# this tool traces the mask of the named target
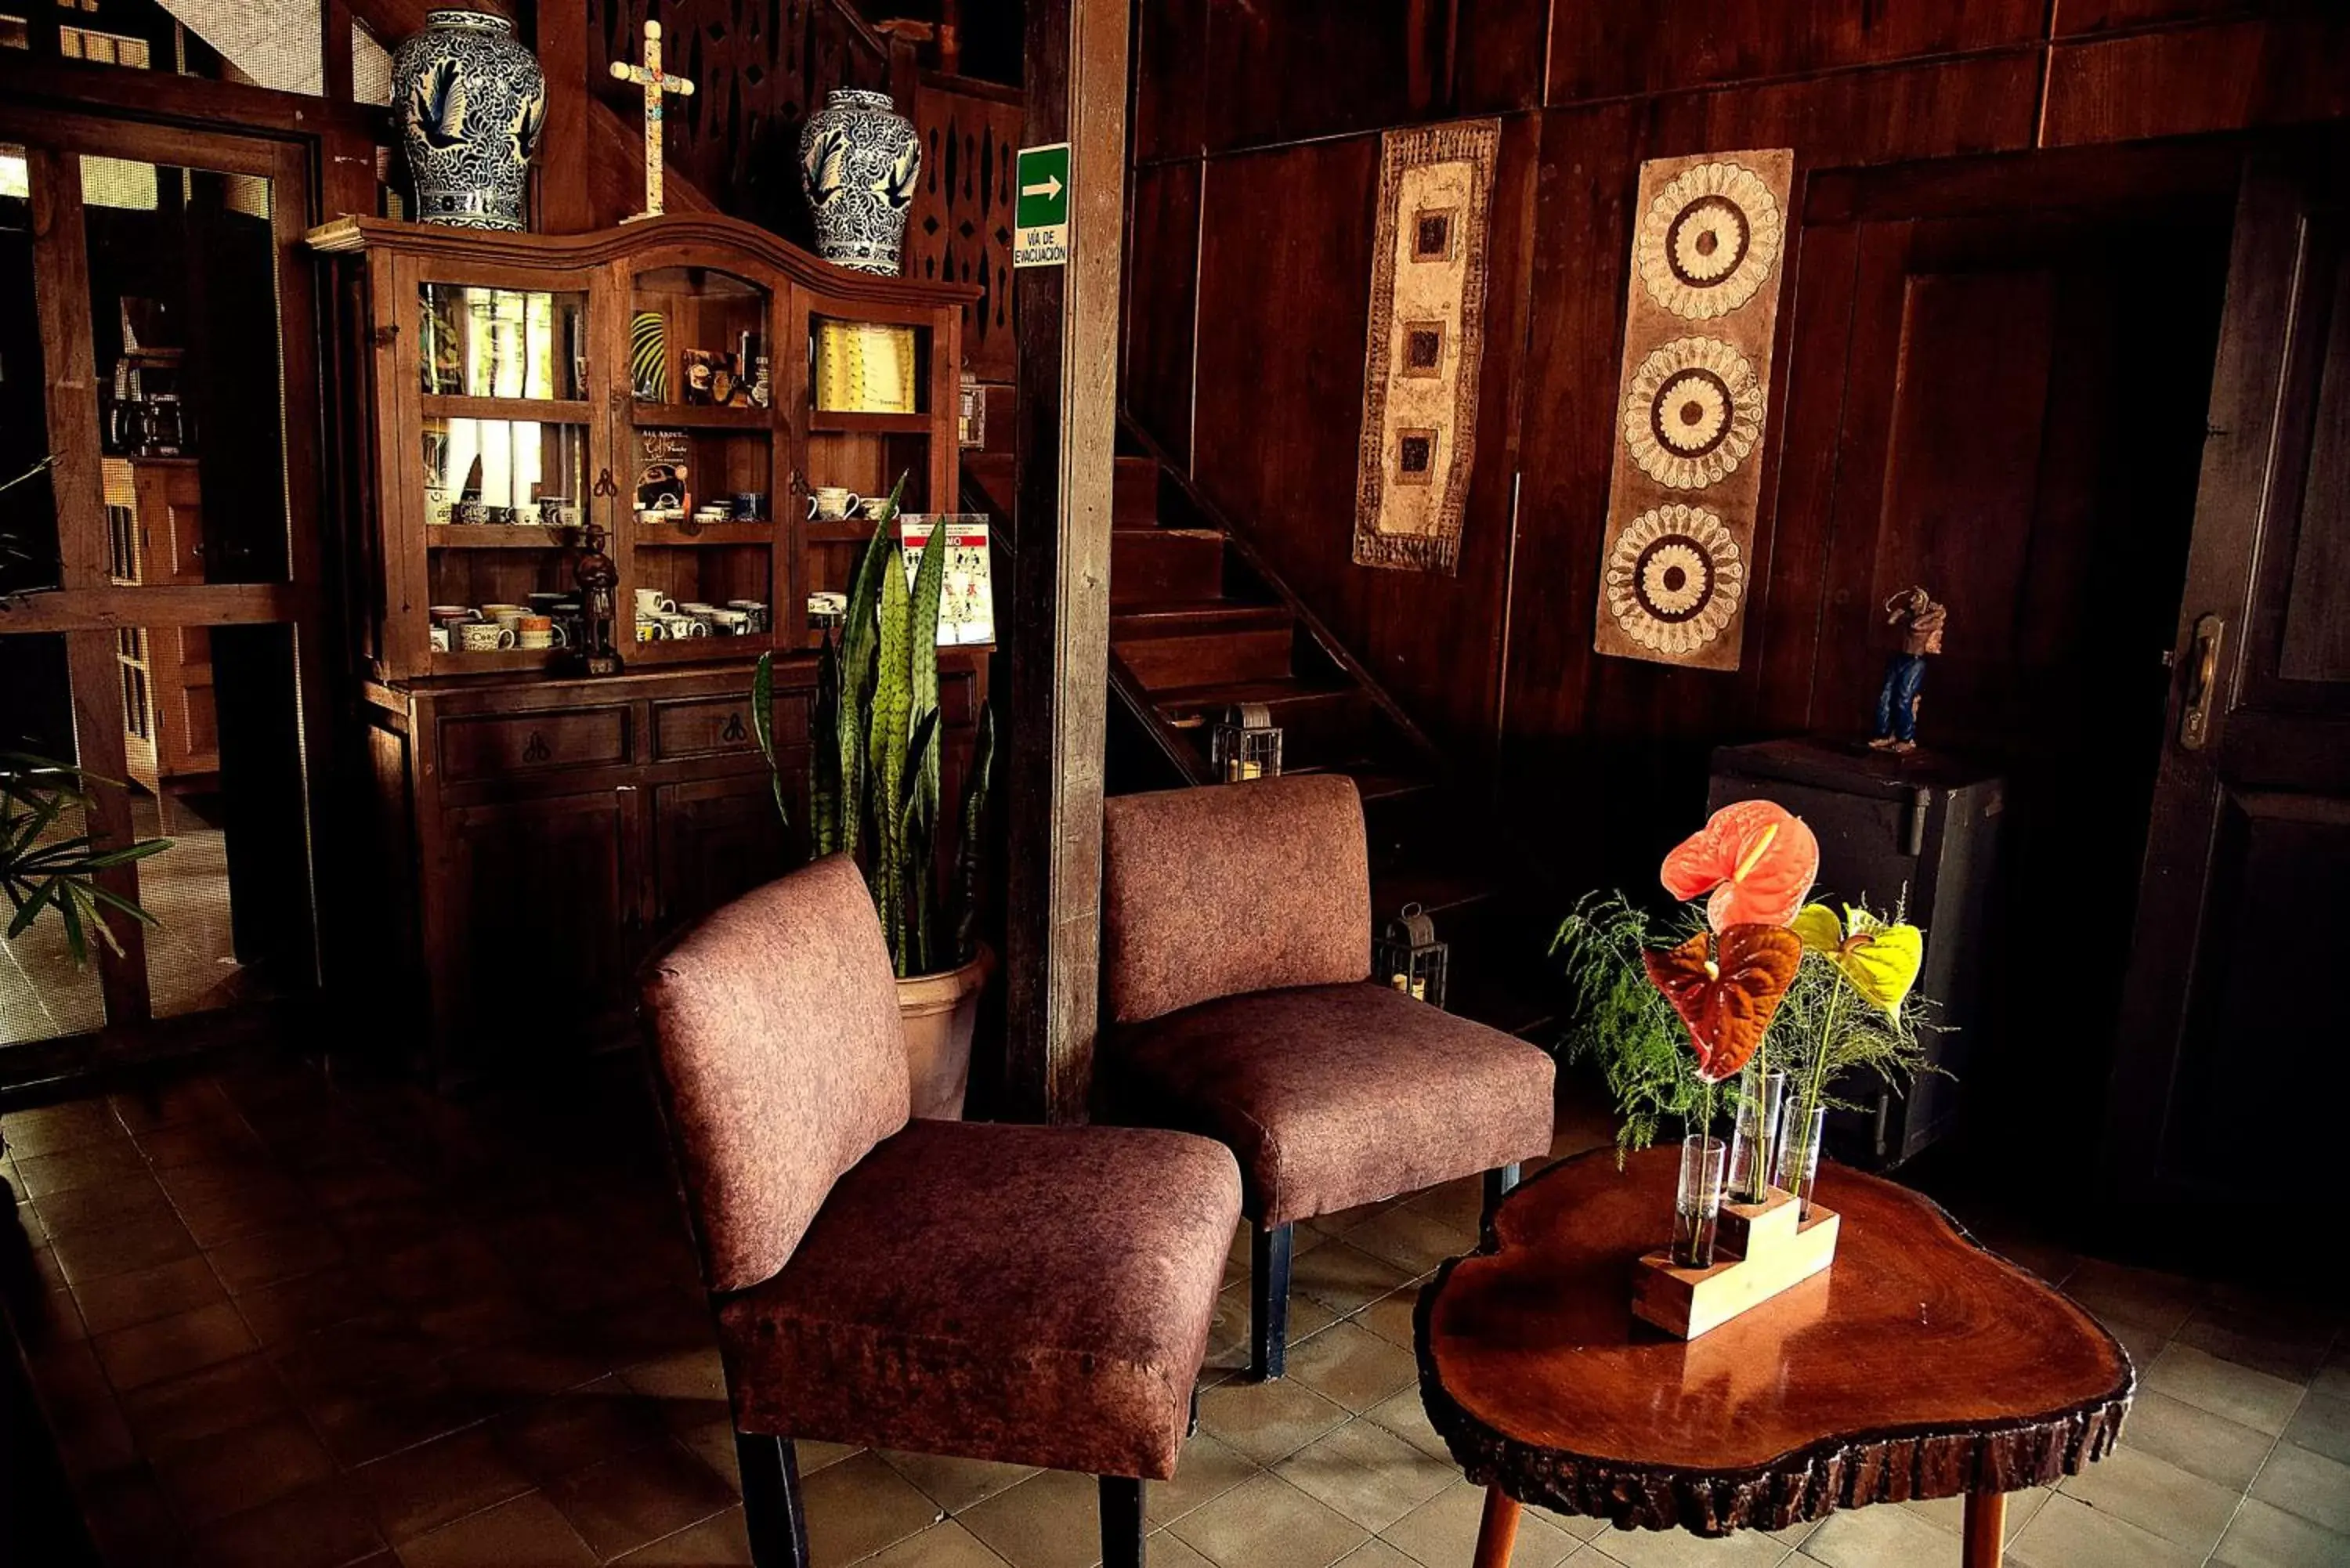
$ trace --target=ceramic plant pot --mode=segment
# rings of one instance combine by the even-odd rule
[[[896,981],[909,1060],[910,1116],[936,1119],[962,1119],[979,1002],[994,959],[992,951],[983,945],[974,960],[952,971]]]
[[[804,130],[800,148],[803,183],[814,219],[817,252],[827,261],[846,268],[887,275],[899,275],[908,212],[920,171],[920,141],[910,121],[895,112],[889,93],[836,88]]]
[[[393,104],[417,194],[417,219],[453,226],[510,231],[525,229],[528,171],[545,122],[546,86],[540,67],[529,50],[514,38],[510,18],[465,9],[429,10],[426,27],[401,43],[393,60]]]

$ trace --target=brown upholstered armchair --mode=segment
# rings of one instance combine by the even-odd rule
[[[1120,1119],[1205,1133],[1229,1145],[1242,1161],[1245,1211],[1254,1223],[1251,1375],[1282,1376],[1294,1221],[1482,1171],[1489,1207],[1516,1180],[1519,1162],[1546,1154],[1553,1134],[1553,1061],[1538,1048],[1372,982],[1367,857],[1360,795],[1347,777],[1311,774],[1111,798],[1106,805],[1102,1076],[1106,1108]]]
[[[719,1328],[754,1560],[764,1568],[807,1562],[793,1443],[802,1437],[1096,1473],[1106,1565],[1136,1568],[1143,1562],[1142,1481],[1173,1475],[1241,1197],[1232,1157],[1212,1141],[1171,1132],[910,1120],[908,1071],[890,966],[870,898],[856,867],[837,857],[785,877],[719,910],[657,962],[645,990],[658,1075]]]

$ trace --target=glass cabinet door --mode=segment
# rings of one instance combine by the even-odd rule
[[[558,668],[585,630],[572,561],[592,483],[588,292],[430,278],[416,286],[417,346],[412,362],[421,397],[417,456],[428,570],[424,637],[435,671]]]
[[[629,324],[627,462],[630,533],[622,572],[630,598],[621,617],[635,642],[627,656],[641,662],[739,657],[769,645],[789,576],[776,570],[792,534],[788,495],[778,494],[780,434],[788,430],[773,356],[777,293],[767,283],[709,268],[675,266],[639,271],[631,279]]]

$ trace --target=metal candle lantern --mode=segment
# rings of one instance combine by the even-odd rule
[[[1373,971],[1394,988],[1440,1008],[1444,1007],[1450,944],[1436,938],[1433,919],[1418,902],[1406,904],[1397,918],[1387,923],[1381,935],[1373,940]]]
[[[1262,703],[1246,703],[1232,707],[1213,730],[1211,758],[1217,774],[1227,784],[1278,776],[1282,771],[1283,730],[1272,723],[1269,706]]]

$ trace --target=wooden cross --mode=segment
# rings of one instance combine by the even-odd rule
[[[664,93],[688,98],[695,89],[693,81],[682,77],[668,75],[662,70],[661,31],[659,22],[649,19],[644,24],[643,64],[639,67],[617,59],[609,64],[611,77],[640,86],[644,99],[646,210],[631,218],[658,216],[664,212],[663,152]]]

